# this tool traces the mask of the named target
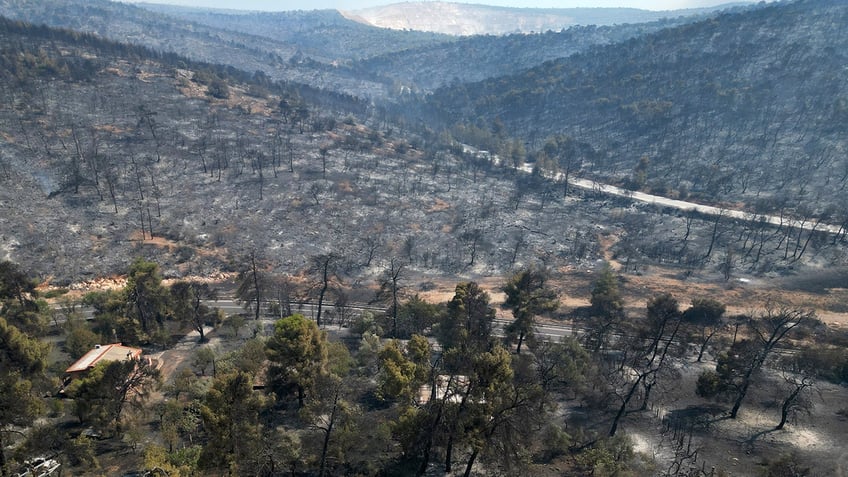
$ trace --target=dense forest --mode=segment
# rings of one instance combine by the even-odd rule
[[[632,187],[711,202],[743,202],[752,210],[769,211],[791,210],[798,215],[812,208],[814,215],[839,219],[846,207],[841,192],[848,180],[848,165],[843,158],[846,78],[841,72],[845,62],[847,9],[842,2],[812,0],[770,5],[747,12],[721,15],[711,20],[671,28],[554,61],[513,76],[494,78],[481,83],[446,87],[427,98],[427,106],[435,108],[441,116],[486,128],[499,127],[538,147],[552,134],[563,134],[590,145],[599,153],[579,166],[577,171]]]
[[[694,19],[615,27],[580,27],[537,35],[443,39],[438,35],[370,30],[324,11],[248,16],[230,31],[213,26],[227,15],[156,7],[158,12],[100,0],[68,3],[0,0],[0,116],[0,475],[541,475],[641,476],[838,475],[848,466],[843,450],[848,354],[844,186],[843,51],[845,6],[822,0],[767,4]],[[473,48],[466,61],[493,76],[497,59],[548,44],[558,47],[481,82],[471,73],[452,80],[461,48]],[[130,353],[97,361],[91,357],[119,342]],[[431,65],[419,75],[394,70],[406,61]],[[66,29],[26,23],[26,15]],[[279,41],[272,38],[279,31],[304,28]],[[190,25],[168,12],[197,16]],[[402,37],[382,52],[375,46]]]

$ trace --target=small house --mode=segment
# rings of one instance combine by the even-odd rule
[[[81,376],[101,362],[105,362],[125,360],[138,360],[142,353],[142,349],[124,346],[120,343],[103,345],[97,345],[69,367],[65,371],[67,376],[66,381]]]

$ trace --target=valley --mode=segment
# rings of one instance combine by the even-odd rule
[[[496,30],[546,12],[490,8],[476,18],[487,34],[408,25],[396,30],[374,27],[381,12],[314,11],[250,12],[91,0],[0,0],[0,331],[0,476],[15,475],[48,458],[67,475],[417,475],[604,475],[608,476],[843,475],[848,365],[848,227],[844,57],[848,8],[834,0],[799,0],[642,16],[635,10],[599,9],[575,24],[535,33]],[[80,357],[109,343],[123,343],[143,356],[98,363],[73,377],[66,371]],[[426,2],[392,6],[428,18],[427,7],[479,12],[485,7]]]

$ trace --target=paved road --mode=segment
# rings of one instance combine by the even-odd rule
[[[558,341],[565,337],[576,337],[590,331],[586,328],[568,323],[542,322],[537,322],[534,331],[536,336],[551,341]],[[230,298],[223,298],[216,301],[206,301],[207,306],[220,309],[229,315],[242,313],[252,317],[252,312],[246,311],[244,307]],[[383,313],[386,308],[365,304],[349,304],[348,309],[348,320],[355,320],[364,310],[376,314]],[[293,302],[291,306],[294,313],[299,313],[310,319],[314,320],[317,314],[317,303],[301,302]],[[261,316],[262,330],[267,337],[274,333],[273,324],[280,318],[263,312]],[[174,347],[183,349],[196,347],[199,336],[198,331],[192,330]],[[495,318],[494,323],[493,335],[503,337],[503,330],[512,320],[504,318]],[[774,352],[786,355],[797,353],[797,350],[781,347],[777,347]],[[89,319],[93,319],[93,310],[89,307],[82,307],[81,312]],[[322,313],[334,312],[332,305],[325,304]],[[335,322],[326,327],[333,330],[338,326]],[[64,317],[59,316],[56,320],[60,323],[64,322]],[[206,327],[206,333],[212,332],[214,328]],[[617,335],[619,339],[627,339],[626,335]],[[251,327],[252,319],[248,319],[246,325]]]
[[[216,301],[210,300],[203,301],[207,306],[218,308],[228,314],[234,314],[241,313],[252,314],[252,311],[247,311],[245,307],[238,303],[233,298],[223,297]],[[298,313],[303,315],[308,318],[316,318],[318,306],[316,302],[291,302],[290,306],[293,313]],[[364,304],[351,304],[345,307],[353,316],[357,317],[364,311],[369,311],[373,313],[381,313],[385,311],[385,307],[381,307]],[[325,302],[322,308],[322,315],[326,313],[333,314],[335,311],[335,306],[330,302]],[[269,318],[263,305],[262,315],[266,318]]]
[[[573,336],[584,331],[568,324],[540,323],[536,326],[536,335],[557,340],[564,336]],[[219,309],[228,315],[241,314],[252,316],[252,312],[248,311],[232,298],[226,297],[218,300],[206,300],[205,304],[210,307]],[[366,311],[376,314],[383,313],[386,308],[365,304],[350,304],[347,308],[350,320],[358,318],[362,312]],[[305,302],[292,302],[291,307],[293,312],[314,320],[317,314],[317,303]],[[263,309],[261,316],[265,333],[273,331],[273,323],[281,317],[270,315]],[[86,306],[78,306],[77,311],[87,320],[92,320],[94,316],[94,308]],[[512,321],[508,319],[498,318],[495,322],[495,333],[502,336],[502,329]],[[324,304],[322,314],[327,314],[328,320],[335,313],[334,306],[330,304]],[[66,321],[65,315],[59,313],[54,322],[60,325]],[[189,333],[192,337],[188,341],[195,340],[199,337],[196,331]],[[330,326],[336,326],[335,322]]]
[[[626,197],[636,201],[672,208],[684,211],[695,211],[702,214],[714,216],[728,217],[753,222],[763,222],[778,226],[784,225],[807,230],[818,230],[836,234],[842,232],[842,227],[836,225],[821,223],[814,221],[803,221],[783,216],[756,214],[742,211],[705,205],[653,195],[641,192],[623,189],[615,186],[599,183],[586,179],[569,179],[569,184],[574,187],[615,196]]]
[[[787,226],[809,230],[817,230],[835,234],[843,232],[843,226],[824,223],[817,220],[802,220],[786,216],[755,214],[744,211],[705,205],[624,189],[616,186],[600,183],[592,180],[570,177],[568,181],[569,185],[581,189],[603,194],[628,198],[635,201],[677,209],[683,211],[694,211],[706,215],[726,217],[753,222],[763,222],[777,226]],[[496,164],[502,163],[496,156],[481,152],[469,146],[463,145],[466,152],[481,154],[481,157],[487,157]],[[528,174],[533,172],[533,165],[525,164],[518,169]],[[562,181],[564,177],[563,173],[558,173],[553,176],[546,176],[550,179]]]
[[[534,329],[536,336],[551,341],[558,341],[565,337],[575,337],[586,333],[588,329],[567,323],[543,322],[538,322]],[[205,302],[207,306],[220,309],[228,315],[244,314],[252,318],[252,312],[246,311],[244,307],[232,298],[225,297],[215,301],[210,300]],[[349,320],[355,320],[362,312],[367,311],[376,314],[383,313],[386,308],[365,304],[351,304],[347,306]],[[317,303],[305,302],[293,302],[291,306],[294,313],[299,313],[310,319],[314,320],[317,314]],[[269,337],[273,332],[274,323],[281,317],[270,315],[264,311],[261,315],[262,333]],[[197,331],[192,330],[178,343],[177,348],[195,347],[199,336]],[[495,318],[493,334],[497,336],[504,336],[503,330],[512,320],[504,318]],[[322,313],[327,313],[327,324],[335,311],[333,304],[325,304]],[[93,319],[93,309],[89,307],[79,307],[78,310],[88,319]],[[785,354],[791,354],[796,351],[781,348],[775,351]],[[326,327],[333,330],[339,325],[335,321]],[[64,316],[56,316],[56,321],[60,324],[65,321]],[[253,327],[253,320],[249,318],[245,326]],[[214,330],[209,326],[207,333]],[[618,337],[627,339],[625,335]]]
[[[538,323],[535,328],[535,336],[554,341],[557,341],[566,336],[574,336],[583,332],[583,330],[564,323]],[[243,307],[231,299],[221,299],[216,302],[212,301],[207,302],[207,306],[216,307],[228,314],[247,313]],[[364,304],[353,304],[348,307],[351,319],[358,318],[363,311],[368,311],[376,314],[384,312],[385,308]],[[317,303],[292,303],[292,311],[301,314],[313,320],[317,314]],[[280,318],[263,313],[262,317],[263,331],[266,335],[273,333],[273,323]],[[497,318],[494,323],[494,335],[503,336],[503,329],[513,320],[501,318]],[[322,313],[333,312],[333,307],[325,304]],[[335,328],[338,324],[332,323],[328,328]]]

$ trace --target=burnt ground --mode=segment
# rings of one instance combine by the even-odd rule
[[[727,418],[728,403],[705,400],[694,395],[695,383],[699,372],[716,367],[713,356],[708,352],[701,363],[695,362],[696,354],[674,359],[671,374],[661,378],[652,404],[647,411],[629,413],[621,423],[620,433],[627,436],[637,453],[639,475],[661,475],[679,462],[682,468],[723,471],[727,475],[758,475],[766,462],[792,455],[812,475],[833,476],[848,475],[848,458],[842,444],[848,436],[848,388],[819,380],[809,395],[810,410],[791,419],[783,430],[773,430],[780,418],[781,376],[773,369],[766,369],[759,375],[736,420]],[[695,279],[682,281],[671,276],[673,271],[649,267],[644,274],[624,276],[622,291],[632,317],[643,313],[645,300],[654,292],[670,291],[685,307],[693,296],[714,297],[727,304],[730,310],[750,311],[778,294],[789,304],[827,304],[830,293],[846,293],[842,289],[824,294],[800,290],[790,291],[780,288],[787,282],[783,279],[770,281],[761,279],[748,282]],[[228,329],[211,330],[209,343],[198,344],[196,333],[187,336],[176,346],[158,354],[166,380],[183,367],[190,366],[191,358],[200,346],[210,346],[222,353],[236,348],[252,334],[246,326],[238,338]],[[556,280],[563,291],[561,313],[567,315],[576,308],[587,305],[593,270],[570,270]],[[561,401],[563,425],[572,430],[577,423],[602,434],[608,429],[612,416],[609,412],[585,409],[573,401]],[[428,301],[445,301],[452,296],[454,281],[429,282],[435,289],[421,293]],[[484,288],[490,290],[495,306],[502,301],[501,278],[476,277]],[[560,475],[570,467],[568,460],[537,467],[538,475]],[[845,326],[848,321],[846,314],[819,309],[832,325]],[[680,442],[685,444],[690,456],[683,460],[675,459],[675,452],[681,452]],[[508,319],[508,312],[499,309],[499,315]]]
[[[495,293],[507,274],[523,266],[540,265],[551,269],[562,298],[564,315],[587,304],[593,278],[605,260],[622,273],[622,289],[630,316],[641,316],[646,299],[657,292],[671,292],[684,307],[695,297],[712,297],[726,304],[732,314],[756,309],[775,297],[792,306],[812,309],[829,325],[846,326],[845,240],[788,229],[759,229],[754,224],[701,217],[586,192],[563,194],[562,186],[468,157],[430,138],[407,136],[401,131],[337,114],[333,127],[307,127],[305,131],[274,121],[276,97],[253,99],[235,89],[226,103],[184,88],[183,72],[146,65],[119,65],[115,71],[101,71],[98,84],[40,84],[41,108],[22,111],[0,107],[5,167],[0,179],[0,257],[21,263],[46,281],[69,287],[80,280],[119,276],[136,255],[158,262],[168,277],[224,277],[244,267],[244,257],[253,251],[262,256],[267,272],[306,279],[309,257],[334,251],[345,258],[340,280],[362,297],[370,294],[391,258],[406,262],[405,295],[420,292],[437,301],[449,299],[458,280],[478,280]],[[763,445],[771,442],[776,452],[793,451],[776,438],[794,432],[760,434],[749,455],[738,445],[764,429],[754,410],[770,408],[760,403],[744,410],[740,420],[713,424],[721,432],[705,446],[740,460],[739,468],[752,473]],[[88,180],[76,191],[64,187],[63,171],[75,163],[68,147],[71,132],[77,131],[84,146],[95,144],[111,158],[117,192],[114,201]],[[166,375],[184,365],[196,348],[187,342],[163,355]],[[697,402],[687,384],[665,409],[682,409]],[[157,138],[140,125],[140,111],[156,106]],[[808,421],[838,425],[833,406],[816,410]],[[291,169],[284,149],[282,163],[261,162],[256,158],[280,156],[279,139],[291,142]],[[656,417],[639,426],[649,436],[661,421]],[[826,442],[835,433],[816,428],[823,438],[806,442]],[[749,409],[752,416],[747,428],[736,429]],[[373,238],[377,252],[369,265],[366,257]],[[819,466],[839,462],[838,456],[814,461]],[[222,347],[237,345],[219,336]],[[642,421],[634,415],[625,428]],[[657,444],[650,440],[642,449],[653,449]],[[810,242],[804,253],[795,245]],[[144,98],[163,99],[152,106]],[[754,246],[762,239],[762,255]]]
[[[677,446],[682,438],[692,456],[685,462],[684,467],[722,470],[732,475],[756,475],[763,470],[763,463],[787,456],[795,456],[801,465],[811,469],[811,475],[825,475],[840,476],[848,473],[848,459],[843,444],[846,434],[846,400],[848,392],[845,387],[819,381],[810,396],[812,406],[808,413],[796,416],[781,430],[774,429],[780,418],[780,406],[783,395],[777,392],[781,378],[772,370],[764,370],[752,394],[747,397],[736,420],[727,416],[729,405],[700,399],[693,393],[699,372],[716,367],[714,360],[697,363],[692,359],[675,361],[676,375],[666,383],[663,396],[646,411],[628,416],[622,430],[631,440],[636,451],[644,455],[661,471],[672,467]]]

